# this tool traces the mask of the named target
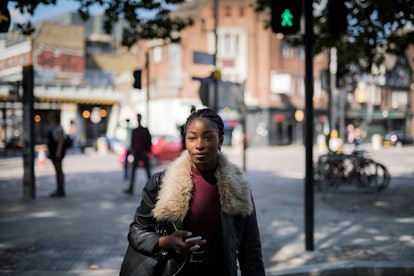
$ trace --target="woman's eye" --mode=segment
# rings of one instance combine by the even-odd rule
[[[210,141],[214,139],[214,137],[212,136],[208,136],[204,138],[208,141]]]
[[[193,141],[197,138],[193,137],[188,137],[187,139],[190,141]]]

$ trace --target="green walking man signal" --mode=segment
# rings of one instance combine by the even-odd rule
[[[272,14],[271,23],[272,31],[275,33],[280,33],[288,35],[293,34],[300,32],[300,21],[302,9],[302,4],[303,0],[271,0],[271,6]]]
[[[293,16],[290,11],[289,9],[284,9],[286,10],[282,13],[281,18],[282,19],[281,26],[284,27],[289,26],[289,27],[293,26],[293,21],[292,23]]]

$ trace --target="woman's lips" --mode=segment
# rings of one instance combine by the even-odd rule
[[[204,159],[206,155],[204,154],[196,154],[195,153],[194,158],[199,159]]]

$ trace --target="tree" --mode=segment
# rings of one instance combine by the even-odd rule
[[[362,69],[369,70],[373,64],[380,65],[384,60],[386,53],[403,54],[408,45],[414,42],[414,0],[345,0],[348,25],[345,34],[330,34],[328,30],[327,17],[328,17],[327,0],[314,0],[314,13],[315,53],[320,53],[324,48],[337,47],[340,53],[338,63],[342,65],[354,63],[360,65]],[[123,17],[128,23],[123,32],[123,45],[131,46],[139,39],[148,39],[159,38],[174,42],[179,40],[179,32],[187,26],[193,24],[191,19],[174,18],[170,17],[170,12],[180,4],[188,1],[182,0],[72,0],[80,3],[79,14],[86,20],[90,14],[90,7],[95,4],[101,5],[105,10],[106,19],[104,25],[106,31],[110,33],[113,23]],[[33,14],[39,4],[50,5],[55,5],[58,0],[8,0],[16,3],[16,7],[22,12]],[[270,5],[272,0],[256,0],[256,11],[270,13]],[[30,23],[18,27],[23,34],[29,34],[35,30]],[[286,38],[293,43],[303,43],[303,37],[295,35]]]
[[[185,2],[185,0],[138,0],[134,1],[128,0],[71,0],[80,4],[78,12],[83,20],[87,20],[90,16],[90,10],[91,6],[97,4],[104,8],[104,13],[105,17],[104,24],[104,28],[107,33],[110,33],[115,22],[123,18],[128,24],[124,27],[122,44],[126,46],[130,47],[140,39],[149,39],[160,38],[172,42],[178,41],[180,31],[187,26],[192,24],[192,19],[173,18],[169,16],[170,11],[176,8],[177,5]],[[33,15],[39,4],[48,5],[56,5],[58,0],[8,0],[14,2],[17,9],[22,13],[26,13]],[[35,29],[29,19],[29,22],[17,25],[18,31],[25,35],[29,35],[33,33]]]
[[[408,45],[414,43],[414,1],[410,0],[344,0],[347,12],[347,25],[346,32],[342,34],[331,34],[328,30],[328,17],[327,0],[313,0],[314,4],[314,17],[315,53],[319,53],[324,49],[333,47],[337,47],[340,54],[338,57],[338,64],[343,65],[352,64],[359,64],[362,70],[369,71],[373,64],[379,65],[383,63],[387,53],[399,55],[403,54]],[[257,4],[255,9],[259,12],[265,12],[270,11],[270,4],[272,0],[256,0]],[[303,37],[294,36],[285,38],[295,44],[303,43]]]

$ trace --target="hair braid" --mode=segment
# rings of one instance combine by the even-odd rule
[[[185,125],[184,132],[186,135],[188,125],[196,118],[205,118],[209,120],[213,123],[214,127],[217,128],[218,132],[219,132],[219,136],[223,137],[224,135],[224,124],[222,118],[213,110],[209,108],[206,108],[195,111],[187,118]]]

